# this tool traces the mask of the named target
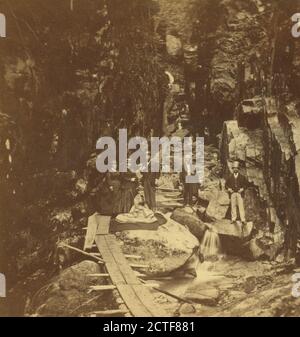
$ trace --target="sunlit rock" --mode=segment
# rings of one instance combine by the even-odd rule
[[[122,232],[119,237],[123,244],[122,248],[124,253],[129,254],[141,255],[143,258],[143,264],[145,264],[149,267],[142,271],[152,275],[165,275],[177,270],[184,266],[194,253],[194,252],[199,246],[199,241],[189,230],[177,222],[171,219],[169,214],[167,217],[167,223],[159,227],[157,231],[141,230],[134,230]]]

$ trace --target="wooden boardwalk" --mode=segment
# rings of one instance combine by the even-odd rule
[[[167,312],[161,309],[159,305],[155,303],[152,294],[145,284],[140,281],[130,266],[128,261],[122,252],[120,247],[114,235],[110,234],[105,217],[95,216],[90,222],[97,221],[97,228],[94,240],[101,256],[104,261],[106,270],[112,285],[111,289],[117,290],[127,309],[128,316],[141,317],[164,317],[168,316]],[[104,289],[105,286],[100,286],[99,290]],[[121,310],[116,310],[117,314]],[[96,286],[93,290],[97,290]]]

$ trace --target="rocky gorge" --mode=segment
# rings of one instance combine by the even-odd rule
[[[69,43],[53,61],[57,67],[67,55],[69,63],[62,68],[73,81],[72,85],[64,83],[58,74],[51,75],[52,65],[45,63],[44,48],[36,50],[31,36],[25,39],[25,51],[19,48],[17,57],[2,56],[6,65],[1,73],[6,83],[1,98],[1,150],[4,154],[2,184],[7,193],[1,197],[3,218],[1,225],[1,267],[7,276],[9,297],[0,300],[0,314],[23,316],[88,316],[96,309],[110,309],[115,300],[113,294],[94,295],[87,291],[97,281],[87,275],[104,272],[94,260],[62,247],[63,243],[82,249],[88,219],[101,199],[101,180],[95,168],[94,144],[99,135],[112,134],[128,120],[132,134],[146,134],[146,129],[155,129],[159,135],[198,134],[205,137],[205,180],[200,190],[196,207],[183,209],[180,192],[157,192],[158,208],[167,221],[157,231],[137,230],[117,232],[116,236],[124,254],[141,256],[143,263],[148,266],[143,272],[149,281],[158,283],[159,287],[183,298],[186,302],[179,302],[168,296],[153,290],[154,299],[172,315],[189,316],[299,316],[299,299],[292,295],[294,283],[291,276],[299,271],[299,229],[298,220],[299,198],[298,138],[299,118],[299,41],[289,36],[289,15],[298,9],[292,1],[274,3],[267,0],[167,0],[147,1],[139,7],[135,1],[114,7],[103,0],[96,5],[91,1],[86,10],[96,15],[89,24],[79,17],[87,35],[94,33],[96,45],[84,36],[81,42],[76,40],[78,27],[63,39]],[[231,225],[229,213],[230,200],[224,186],[224,178],[237,159],[250,185],[245,194],[246,216],[250,223],[242,236],[239,227]],[[216,251],[201,258],[200,254],[207,232],[215,238]],[[178,176],[166,176],[160,178],[159,187],[177,190],[179,182]],[[46,28],[53,29],[50,19],[44,31],[39,32],[53,54],[55,42],[49,39]],[[88,62],[91,51],[98,56],[97,62]],[[24,131],[31,127],[38,131],[28,134]],[[23,8],[13,8],[19,16]],[[46,100],[50,86],[52,99]],[[28,9],[25,19],[31,21]],[[179,116],[182,128],[177,128]],[[77,138],[71,137],[75,128]],[[183,105],[189,106],[182,114]],[[61,8],[66,14],[70,8]],[[113,117],[105,116],[107,110]]]

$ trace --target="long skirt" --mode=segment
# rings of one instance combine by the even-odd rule
[[[118,209],[119,211],[119,213],[129,213],[134,203],[134,199],[136,195],[136,194],[131,187],[127,189],[121,189],[120,201]]]

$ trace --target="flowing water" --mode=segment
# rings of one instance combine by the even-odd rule
[[[214,266],[214,262],[210,261],[206,261],[201,264],[199,263],[196,269],[197,277],[193,279],[184,277],[180,278],[175,278],[171,280],[167,280],[158,282],[160,286],[160,288],[170,292],[178,296],[185,297],[186,291],[190,288],[198,288],[199,290],[205,288],[210,287],[210,284],[213,283],[218,282],[224,279],[224,275],[217,274]]]
[[[193,288],[199,286],[199,289],[207,287],[211,282],[217,282],[224,278],[224,275],[219,275],[215,270],[215,262],[221,259],[221,247],[219,234],[210,229],[205,232],[205,234],[201,243],[201,252],[205,258],[205,263],[198,263],[195,267],[197,273],[197,277],[193,279],[183,278],[178,278],[171,280],[165,281],[160,283],[161,288],[179,296],[184,296],[184,295],[188,288]]]
[[[213,229],[208,229],[205,233],[201,243],[201,251],[205,258],[206,257],[217,256],[221,251],[220,239],[218,233],[212,230]]]

